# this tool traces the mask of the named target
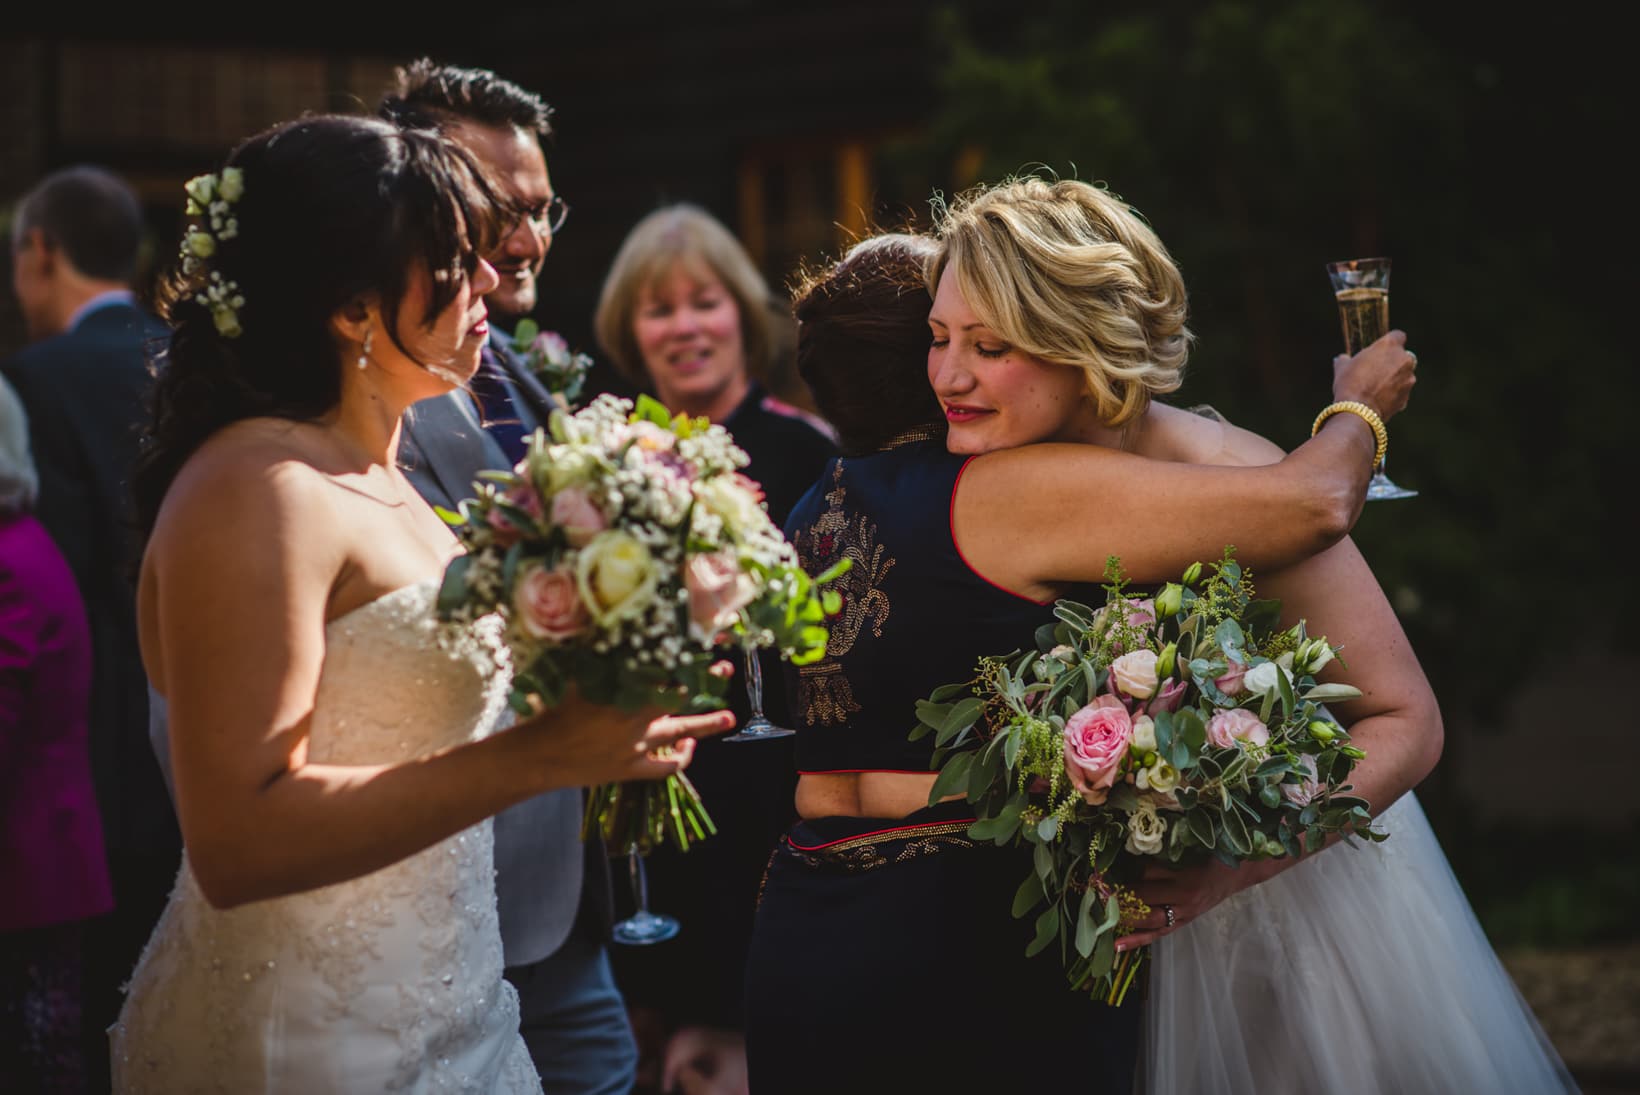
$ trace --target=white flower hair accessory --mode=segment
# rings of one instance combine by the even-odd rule
[[[188,196],[186,214],[201,219],[188,227],[180,246],[183,274],[190,277],[206,274],[210,260],[221,243],[238,236],[238,222],[231,212],[232,205],[244,195],[243,169],[230,167],[220,173],[196,176],[184,185]],[[225,279],[219,270],[210,270],[200,282],[193,299],[210,311],[217,330],[223,337],[234,338],[242,333],[237,311],[246,304],[236,282]]]

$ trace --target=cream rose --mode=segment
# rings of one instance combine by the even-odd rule
[[[1155,693],[1158,682],[1157,669],[1158,654],[1150,650],[1139,650],[1122,655],[1111,663],[1110,672],[1115,688],[1137,699],[1147,699]]]
[[[595,620],[601,624],[636,616],[652,602],[658,580],[654,561],[647,547],[624,531],[614,530],[597,534],[579,553],[576,564],[576,579],[582,598]]]
[[[738,533],[751,530],[769,522],[768,515],[759,503],[759,495],[743,486],[742,482],[752,482],[739,476],[718,476],[693,484],[693,491],[699,502],[721,519],[729,530]]]

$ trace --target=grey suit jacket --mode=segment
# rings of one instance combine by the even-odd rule
[[[580,836],[583,797],[577,787],[539,795],[496,815],[494,826],[497,898],[506,966],[536,963],[559,949],[575,925],[585,879],[585,851]],[[401,432],[400,461],[408,478],[427,501],[454,510],[462,499],[470,497],[477,471],[509,467],[498,443],[482,428],[475,404],[467,393],[460,390],[415,404],[407,411]],[[535,409],[520,407],[521,416]]]

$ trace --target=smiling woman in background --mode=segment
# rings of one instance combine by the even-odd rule
[[[622,374],[674,412],[706,417],[726,428],[751,459],[744,473],[762,484],[770,517],[779,525],[834,452],[831,430],[823,421],[770,395],[759,381],[776,357],[781,325],[791,322],[742,246],[722,224],[699,207],[680,203],[656,210],[638,222],[623,241],[603,286],[595,319],[597,341]],[[664,1037],[671,1071],[706,1053],[733,1068],[739,1054],[741,972],[750,935],[757,885],[774,844],[791,820],[796,777],[790,737],[750,744],[716,743],[697,750],[691,775],[720,831],[684,856],[669,848],[658,849],[647,860],[654,907],[677,916],[684,930],[663,948],[614,952],[618,981],[632,1006],[640,1043],[655,1056]],[[766,705],[777,722],[782,706],[779,672],[772,662],[765,665]],[[742,721],[747,713],[745,687],[737,675],[729,701]]]

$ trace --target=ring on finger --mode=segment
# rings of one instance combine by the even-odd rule
[[[1162,908],[1164,915],[1166,927],[1171,928],[1175,926],[1176,920],[1175,910],[1173,904],[1163,904]]]

